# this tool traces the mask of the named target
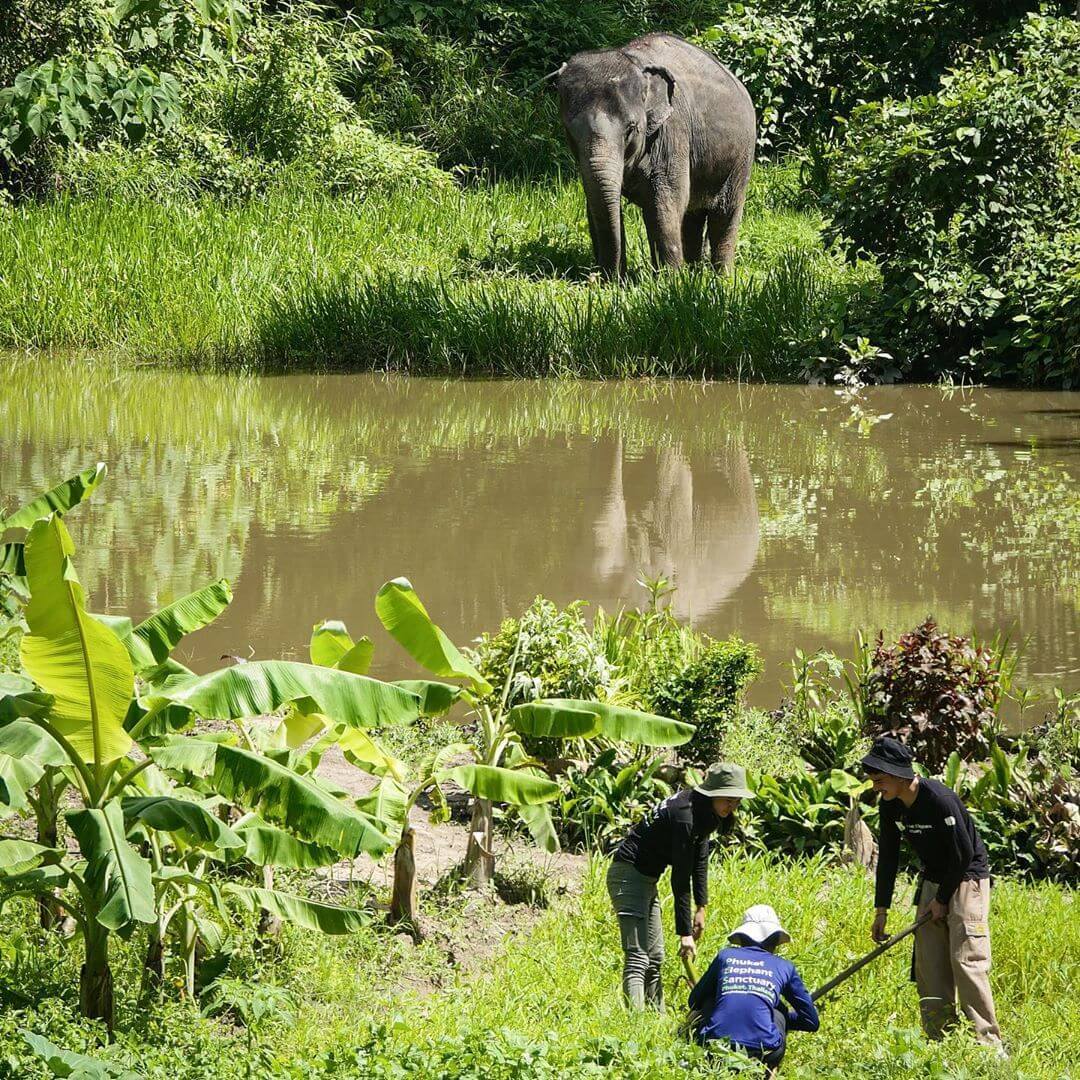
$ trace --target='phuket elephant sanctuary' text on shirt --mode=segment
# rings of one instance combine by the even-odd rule
[[[695,903],[700,907],[707,905],[709,837],[718,830],[727,831],[733,823],[733,817],[721,818],[716,815],[710,798],[688,788],[669,797],[652,812],[636,824],[614,853],[614,860],[631,864],[644,876],[657,880],[670,864],[672,871],[671,883],[675,904],[675,926],[677,935],[686,936],[692,934],[691,901],[691,886]]]
[[[915,801],[907,808],[899,798],[880,801],[880,842],[876,876],[875,907],[888,908],[891,904],[898,866],[901,839],[906,837],[921,864],[923,878],[938,885],[936,900],[947,905],[961,881],[986,879],[990,876],[986,849],[963,803],[951,789],[936,780],[920,777]]]
[[[792,963],[759,946],[735,946],[722,950],[692,990],[689,1000],[689,1007],[703,1014],[698,1036],[701,1041],[723,1039],[748,1050],[773,1051],[785,1041],[785,1035],[778,1025],[773,1010],[781,1012],[788,1030],[816,1031],[820,1025],[817,1010],[801,978]],[[784,998],[793,1007],[790,1011],[780,1004]]]

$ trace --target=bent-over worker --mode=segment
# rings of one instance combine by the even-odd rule
[[[704,975],[691,990],[688,1007],[701,1016],[695,1038],[704,1045],[721,1039],[763,1063],[772,1075],[784,1058],[788,1030],[817,1031],[820,1024],[817,1009],[794,965],[775,954],[780,945],[791,940],[771,906],[762,904],[747,909],[742,924],[728,935],[732,946],[721,950]],[[788,1002],[793,1008],[785,1008],[783,1001]]]
[[[746,786],[745,772],[739,765],[720,763],[712,767],[700,786],[673,794],[634,826],[615,852],[607,877],[608,892],[619,922],[621,942],[624,955],[623,990],[630,1008],[641,1009],[647,1004],[663,1012],[663,992],[660,972],[665,953],[657,884],[669,865],[675,906],[675,928],[680,940],[680,955],[691,957],[696,954],[696,941],[704,930],[708,897],[708,859],[710,836],[719,829],[729,830],[740,799],[753,796]],[[691,919],[691,897],[697,907]]]
[[[980,1042],[1003,1051],[989,979],[990,963],[989,915],[990,877],[986,850],[968,812],[956,793],[939,781],[914,775],[912,750],[892,737],[879,737],[860,764],[880,796],[880,838],[875,891],[875,916],[871,932],[874,941],[883,941],[899,863],[901,840],[905,837],[922,865],[917,900],[919,918],[928,911],[932,919],[915,931],[913,972],[919,993],[922,1027],[930,1039],[940,1039],[956,1019],[956,998]]]

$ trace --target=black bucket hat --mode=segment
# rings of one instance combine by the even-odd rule
[[[875,740],[869,753],[861,759],[861,764],[864,770],[884,773],[906,779],[914,779],[914,773],[912,765],[915,756],[909,748],[896,739],[888,736],[881,736]]]

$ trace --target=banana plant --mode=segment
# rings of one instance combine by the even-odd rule
[[[213,856],[248,845],[243,836],[217,820],[206,804],[206,794],[181,788],[169,778],[187,778],[299,839],[352,857],[361,850],[380,855],[392,845],[374,818],[325,791],[310,778],[228,737],[196,737],[183,732],[198,717],[223,720],[269,713],[300,701],[337,723],[359,727],[411,721],[419,713],[418,695],[347,671],[283,662],[251,663],[200,676],[174,670],[136,694],[136,669],[154,660],[155,667],[186,618],[173,609],[150,627],[134,627],[130,637],[90,614],[73,563],[73,544],[59,514],[36,520],[26,538],[24,557],[29,596],[21,655],[24,677],[0,685],[0,777],[6,806],[17,805],[48,768],[58,769],[71,786],[76,806],[63,815],[79,850],[0,836],[0,885],[6,895],[53,893],[80,930],[86,956],[79,976],[82,1014],[113,1024],[113,978],[108,959],[111,934],[131,935],[140,925],[160,927],[165,904],[180,904],[185,920],[196,895],[229,896],[248,907],[260,906],[330,933],[350,932],[366,920],[362,912],[319,904],[267,890],[230,884],[217,891],[206,879],[202,850]],[[181,852],[180,860],[153,857],[167,848]],[[132,843],[151,850],[149,858]]]
[[[564,739],[605,738],[651,746],[677,746],[691,739],[693,725],[600,702],[565,699],[543,699],[506,708],[517,657],[516,652],[501,695],[496,699],[491,686],[431,619],[408,579],[398,578],[383,585],[375,600],[376,613],[388,633],[425,669],[440,678],[457,680],[457,695],[477,719],[477,745],[459,744],[444,749],[422,768],[406,808],[410,808],[422,791],[431,789],[439,800],[442,784],[451,780],[474,796],[464,870],[472,886],[485,886],[495,874],[492,838],[494,804],[512,807],[523,820],[536,843],[547,851],[558,851],[558,840],[547,804],[559,796],[560,788],[524,750],[522,735]],[[395,863],[395,897],[406,903],[415,895],[415,886],[396,878],[399,862],[405,874],[410,870],[411,839],[406,817]],[[455,765],[448,764],[459,757],[472,759]]]

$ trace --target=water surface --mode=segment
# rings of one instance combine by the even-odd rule
[[[408,673],[408,660],[379,629],[371,606],[376,589],[389,577],[408,575],[434,616],[462,644],[543,594],[561,604],[579,597],[607,609],[643,602],[642,574],[673,578],[675,611],[712,635],[739,634],[759,644],[768,667],[754,699],[775,704],[795,646],[850,652],[854,630],[907,629],[929,614],[955,632],[1008,630],[1027,640],[1022,672],[1034,685],[1080,686],[1077,602],[1080,588],[1080,393],[882,388],[867,398],[870,412],[892,415],[864,436],[848,424],[850,409],[830,388],[634,383],[441,382],[364,375],[252,377],[173,373],[36,359],[7,361],[0,375],[0,502],[10,506],[100,458],[110,466],[107,486],[69,517],[80,573],[98,610],[140,616],[219,575],[232,578],[236,598],[225,616],[181,647],[178,657],[198,670],[215,666],[222,654],[303,657],[312,623],[332,616],[377,639],[376,674]]]

